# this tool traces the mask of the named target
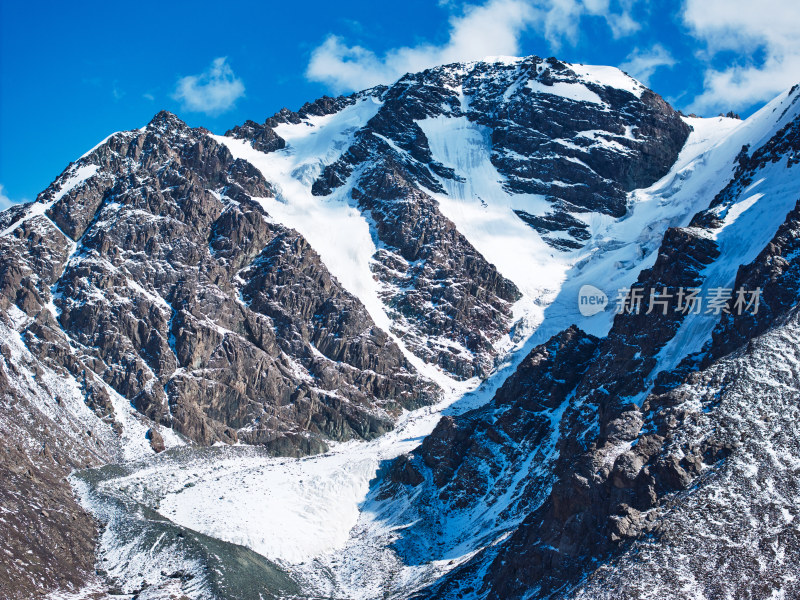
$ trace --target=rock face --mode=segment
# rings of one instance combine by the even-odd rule
[[[52,589],[77,590],[94,579],[95,541],[98,531],[95,519],[84,511],[76,500],[67,478],[73,470],[106,463],[116,458],[110,441],[112,433],[110,425],[96,419],[83,400],[70,398],[68,386],[63,384],[65,369],[49,370],[28,350],[19,335],[4,323],[0,323],[0,435],[3,441],[0,451],[0,505],[2,509],[0,540],[5,553],[0,565],[0,582],[4,597],[15,600],[43,597]],[[3,312],[5,318],[26,319],[19,311]]]
[[[453,177],[445,167],[432,161],[426,137],[416,121],[443,116],[462,117],[487,128],[492,150],[492,163],[506,179],[506,186],[514,192],[544,195],[552,204],[554,214],[569,212],[599,212],[619,217],[626,213],[626,191],[649,185],[667,172],[689,134],[689,128],[660,97],[631,80],[621,87],[612,87],[581,65],[567,65],[555,59],[528,58],[510,63],[481,63],[445,66],[406,76],[381,95],[384,106],[357,137],[357,143],[326,170],[314,186],[319,194],[343,184],[355,167],[370,157],[389,140],[407,154],[394,156],[402,161],[414,180],[433,190],[441,188],[433,176]],[[562,231],[573,225],[567,217]]]
[[[532,350],[512,376],[507,379],[490,403],[458,417],[444,416],[433,432],[416,451],[399,459],[381,490],[381,496],[396,502],[400,497],[409,503],[413,516],[407,518],[415,525],[393,544],[401,556],[412,556],[422,553],[434,560],[443,559],[454,545],[479,538],[484,543],[490,542],[497,533],[495,520],[498,514],[507,516],[528,510],[542,500],[541,491],[552,477],[543,466],[554,461],[554,443],[558,435],[556,416],[565,409],[569,395],[595,355],[598,339],[572,327]],[[523,464],[524,474],[516,471]]]
[[[459,378],[488,375],[496,354],[493,344],[511,328],[511,304],[520,297],[516,286],[497,272],[438,210],[434,201],[412,185],[401,168],[386,162],[362,178],[352,194],[374,219],[377,235],[384,244],[375,257],[374,273],[387,286],[383,298],[396,325],[396,330],[414,352]]]
[[[285,108],[269,118],[262,124],[249,120],[240,126],[236,126],[225,133],[226,136],[248,141],[252,147],[261,152],[268,153],[282,149],[286,147],[286,141],[273,130],[281,124],[297,124],[310,117],[331,115],[337,113],[347,106],[351,106],[360,99],[379,94],[385,88],[379,87],[348,96],[334,98],[327,96],[305,104],[296,112]]]
[[[781,519],[770,506],[784,505],[793,516],[796,473],[781,457],[796,456],[797,437],[791,425],[798,385],[794,340],[797,335],[797,265],[798,211],[783,183],[792,179],[798,118],[796,114],[787,124],[768,136],[750,158],[743,152],[726,186],[692,222],[692,227],[668,229],[653,267],[642,271],[634,288],[673,295],[681,288],[700,288],[727,272],[728,308],[715,314],[704,308],[699,316],[674,310],[648,312],[651,300],[645,292],[639,314],[618,313],[607,337],[598,341],[572,327],[534,350],[485,408],[444,420],[418,450],[397,463],[414,475],[386,480],[380,495],[392,503],[403,497],[417,512],[427,505],[426,523],[440,523],[472,502],[491,508],[493,500],[483,497],[505,480],[505,512],[491,511],[501,522],[493,531],[488,523],[475,529],[489,533],[476,555],[413,596],[420,598],[545,598],[688,597],[686,593],[708,597],[733,591],[746,598],[780,590],[788,596],[798,593],[788,567],[800,558],[800,545],[792,517]],[[746,200],[755,178],[761,178],[772,203],[763,212],[790,209],[783,222],[750,263],[725,254],[733,207]],[[760,288],[763,302],[757,312],[734,310],[734,292]],[[415,526],[393,544],[400,556],[416,557]],[[701,352],[691,353],[684,331],[708,331]],[[435,559],[463,540],[444,538]],[[756,210],[736,216],[758,223],[762,213]],[[743,521],[754,511],[768,516],[757,524]],[[791,93],[783,105],[794,106]]]
[[[202,444],[239,441],[271,445],[281,452],[304,453],[323,450],[325,439],[371,438],[389,429],[395,411],[427,403],[437,396],[433,386],[421,382],[398,348],[371,320],[361,304],[332,278],[312,248],[297,233],[274,224],[251,197],[271,195],[270,185],[249,163],[233,159],[227,149],[199,130],[191,130],[170,113],[161,113],[142,131],[118,134],[75,164],[36,200],[43,213],[22,222],[5,238],[3,303],[16,306],[37,320],[21,332],[43,360],[66,367],[84,386],[100,416],[112,416],[103,383],[132,402],[143,415]]]
[[[92,573],[95,522],[79,508],[64,477],[73,469],[123,458],[125,445],[163,451],[165,431],[203,445],[237,441],[266,446],[281,455],[303,455],[326,450],[327,440],[370,439],[390,429],[398,412],[433,402],[440,394],[436,386],[420,378],[396,344],[372,321],[362,304],[331,276],[316,253],[298,233],[274,223],[252,196],[270,196],[272,187],[254,167],[232,155],[203,130],[192,130],[170,113],[162,112],[144,129],[114,135],[65,171],[34,203],[3,212],[0,241],[0,321],[4,330],[5,373],[18,374],[23,365],[15,344],[24,348],[28,373],[38,380],[46,372],[65,380],[58,392],[46,386],[35,393],[3,379],[5,437],[17,439],[11,422],[30,423],[29,440],[20,446],[9,446],[1,467],[8,496],[4,506],[18,514],[6,540],[19,558],[1,575],[16,597],[27,598],[41,587],[77,588]],[[65,434],[48,423],[63,412],[86,427],[69,448],[61,448]],[[133,404],[139,415],[127,415],[127,404]]]

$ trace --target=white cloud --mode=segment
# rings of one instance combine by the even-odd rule
[[[546,39],[552,48],[557,49],[565,42],[575,43],[578,39],[580,19],[585,16],[603,17],[615,37],[627,35],[639,28],[628,13],[634,0],[620,0],[615,4],[616,10],[610,6],[610,0],[488,0],[482,5],[468,5],[460,13],[451,15],[449,22],[449,40],[443,45],[421,44],[416,46],[395,48],[380,56],[361,46],[350,46],[340,37],[331,34],[312,54],[306,74],[309,79],[327,84],[336,91],[363,89],[381,83],[390,83],[408,72],[414,72],[437,65],[478,59],[499,55],[515,55],[519,53],[521,35],[528,30],[536,31]]]
[[[630,14],[636,0],[595,0],[527,0],[527,4],[531,5],[535,11],[534,20],[530,27],[544,36],[554,50],[559,49],[565,41],[576,45],[580,34],[581,19],[586,16],[600,17],[604,19],[615,39],[621,38],[634,33],[640,29],[640,24],[635,21]]]
[[[178,82],[174,93],[172,97],[182,103],[184,109],[195,112],[201,112],[212,115],[219,114],[232,108],[237,100],[244,95],[245,88],[241,80],[235,76],[225,57],[221,57],[213,60],[208,70],[202,74],[183,77]]]
[[[415,72],[435,65],[466,60],[475,60],[491,55],[508,55],[517,53],[520,34],[532,17],[531,6],[520,0],[490,0],[487,4],[477,7],[469,7],[462,16],[450,18],[450,35],[448,43],[442,46],[423,44],[413,47],[404,47],[393,49],[380,58],[372,51],[359,46],[348,46],[340,37],[331,35],[312,54],[306,74],[310,79],[325,83],[337,90],[354,90],[366,88],[381,83],[388,83],[408,72]]]
[[[4,210],[10,207],[16,203],[9,198],[5,193],[4,186],[0,183],[0,211]]]
[[[665,47],[660,44],[655,44],[651,49],[644,51],[637,48],[627,57],[626,61],[619,65],[619,68],[625,71],[646,85],[649,85],[649,80],[657,69],[663,67],[673,67],[677,61]]]
[[[630,13],[630,8],[632,8],[633,2],[630,2],[628,6],[622,12],[615,14],[611,13],[606,15],[606,19],[614,37],[618,39],[632,34],[638,32],[641,28],[641,24],[634,20]]]
[[[687,0],[682,17],[694,36],[706,43],[708,61],[721,52],[731,51],[742,57],[740,61],[723,68],[707,67],[704,78],[704,91],[696,97],[689,108],[699,112],[735,108],[745,108],[755,103],[768,100],[800,80],[800,4],[795,0]]]

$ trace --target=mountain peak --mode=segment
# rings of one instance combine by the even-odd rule
[[[163,131],[176,128],[181,129],[187,127],[186,123],[173,113],[167,110],[161,110],[153,117],[145,128],[164,132]]]

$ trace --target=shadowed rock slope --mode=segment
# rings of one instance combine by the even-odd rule
[[[422,539],[433,530],[461,529],[472,540],[474,514],[487,519],[473,529],[486,534],[466,561],[415,594],[414,598],[525,598],[764,597],[772,593],[792,597],[799,593],[791,567],[800,559],[800,536],[796,525],[798,438],[794,425],[800,388],[797,370],[798,208],[791,198],[800,198],[800,189],[791,185],[799,147],[795,89],[782,101],[793,116],[755,150],[744,147],[730,181],[688,227],[668,229],[653,267],[642,271],[634,288],[673,296],[681,288],[702,287],[727,272],[728,311],[662,311],[645,293],[640,313],[617,313],[608,336],[599,340],[572,327],[533,350],[488,406],[455,418],[445,418],[415,452],[396,461],[378,494],[382,502],[408,504],[411,525],[392,544],[399,556],[415,563],[421,554],[444,559],[464,538],[442,533],[437,546]],[[783,221],[761,249],[741,265],[721,250],[730,247],[726,232],[740,219],[765,228],[761,215],[776,211],[771,205],[790,207]],[[734,309],[737,289],[761,290],[763,300],[757,312]],[[765,187],[764,204],[748,213],[732,208],[739,202],[752,207],[754,180]],[[702,341],[699,352],[688,350]]]

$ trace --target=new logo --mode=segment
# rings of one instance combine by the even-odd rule
[[[578,294],[578,305],[580,313],[585,317],[589,317],[603,311],[608,303],[608,297],[603,291],[596,287],[588,284],[581,287]]]

